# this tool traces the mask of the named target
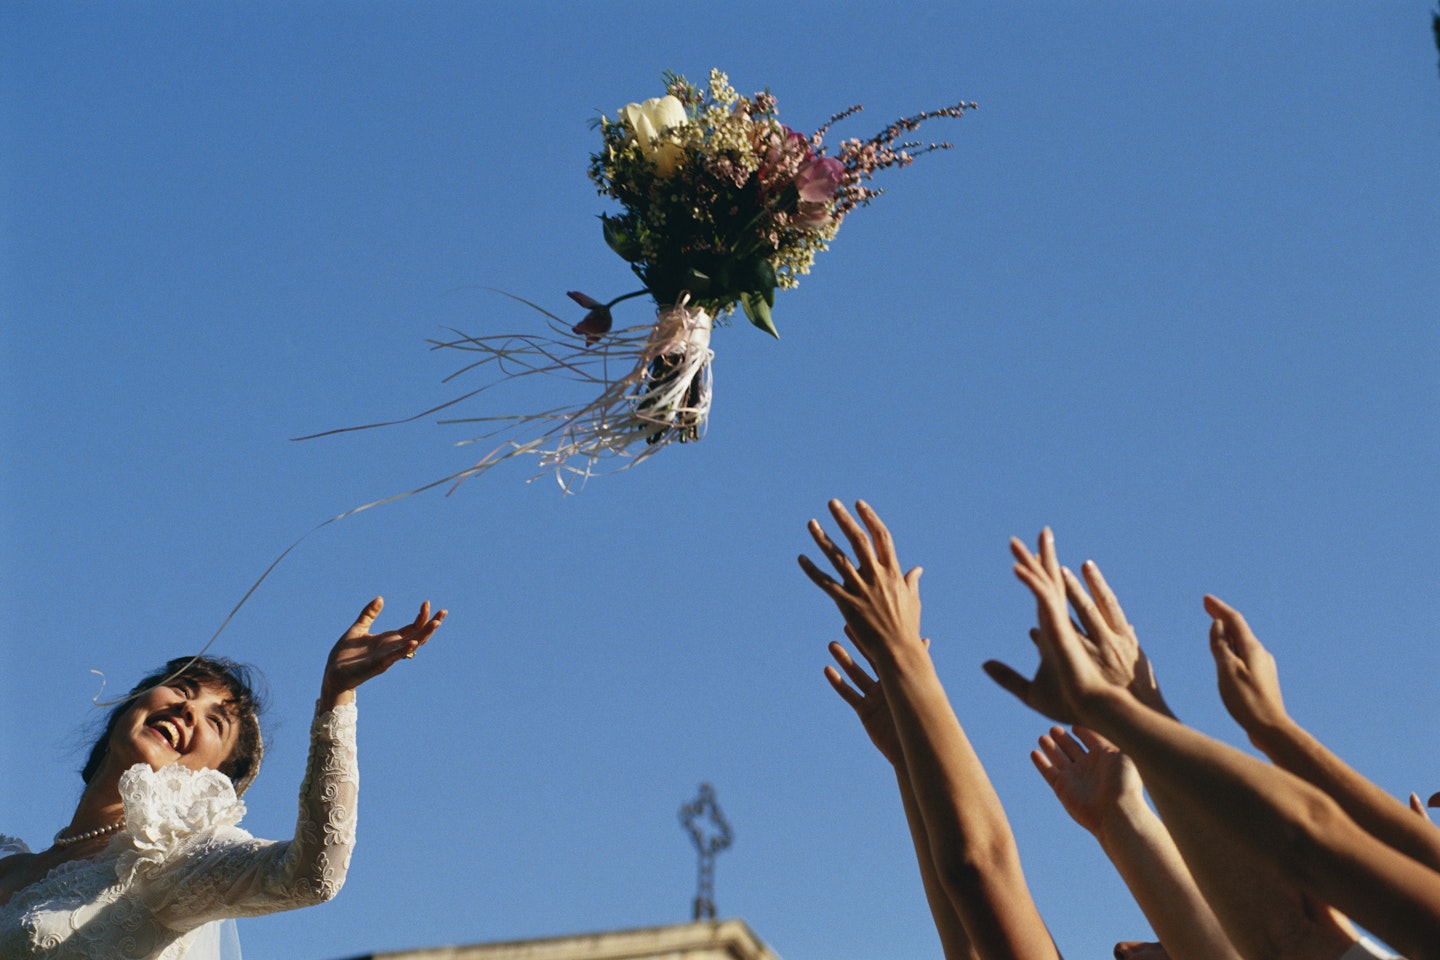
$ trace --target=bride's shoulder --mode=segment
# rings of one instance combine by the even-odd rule
[[[30,850],[23,840],[0,833],[0,863],[15,855],[31,854]]]
[[[24,842],[16,838],[0,834],[0,905],[7,903],[15,892],[28,884],[29,869],[37,855],[31,852]]]

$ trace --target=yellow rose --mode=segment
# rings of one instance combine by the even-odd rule
[[[667,177],[673,174],[682,152],[672,132],[687,123],[688,118],[681,102],[673,94],[636,103],[628,104],[620,110],[620,117],[627,126],[633,139],[638,143],[644,156],[656,165],[658,176]]]

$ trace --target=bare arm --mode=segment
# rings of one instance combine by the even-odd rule
[[[976,954],[962,923],[941,884],[932,859],[930,844],[883,688],[860,667],[840,644],[831,642],[828,649],[846,676],[828,665],[824,671],[828,681],[845,702],[853,708],[874,745],[892,767],[896,780],[928,904],[938,932],[946,960],[976,960]]]
[[[1285,886],[1300,892],[1309,903],[1334,904],[1413,959],[1440,957],[1440,875],[1385,845],[1361,829],[1324,793],[1285,771],[1255,759],[1166,718],[1136,709],[1132,703],[1103,701],[1086,712],[1133,756],[1156,796],[1156,787],[1212,836],[1230,840],[1229,850],[1246,852]],[[1288,955],[1301,955],[1302,944],[1331,944],[1346,931],[1336,923],[1338,933],[1310,927],[1303,938],[1282,943]],[[1191,850],[1183,843],[1188,863],[1195,867]],[[1211,904],[1224,916],[1223,900]]]
[[[1216,662],[1220,695],[1231,715],[1245,731],[1252,743],[1275,763],[1330,795],[1356,823],[1385,843],[1436,870],[1440,870],[1440,833],[1427,821],[1414,817],[1408,808],[1345,763],[1290,717],[1284,706],[1274,658],[1257,639],[1241,615],[1214,597],[1206,600],[1213,614],[1225,613],[1219,630],[1212,631],[1211,650]]]
[[[919,631],[919,567],[902,574],[888,530],[866,503],[856,504],[869,535],[836,500],[829,507],[857,557],[853,563],[812,520],[809,532],[841,577],[838,583],[803,556],[800,561],[807,575],[835,602],[852,631],[852,637],[875,668],[887,696],[939,880],[980,957],[990,960],[1057,960],[1058,954],[1028,891],[1008,821],[986,773],[949,704]]]
[[[1071,817],[1094,836],[1119,873],[1173,960],[1242,960],[1235,950],[1191,875],[1170,834],[1145,801],[1142,782],[1132,762],[1103,737],[1083,727],[1075,727],[1074,737],[1058,726],[1040,740],[1040,749],[1030,754],[1034,763]]]
[[[1107,737],[1132,758],[1151,789],[1192,798],[1191,809],[1218,835],[1229,834],[1307,895],[1338,907],[1415,960],[1440,957],[1440,875],[1382,843],[1354,823],[1328,795],[1286,771],[1270,766],[1190,729],[1140,703],[1125,687],[1107,678],[1086,652],[1069,620],[1064,585],[1057,560],[1032,556],[1021,546],[1014,571],[1036,596],[1041,625],[1039,640],[1042,656],[1056,680],[1064,710]],[[1218,630],[1223,611],[1214,608]]]

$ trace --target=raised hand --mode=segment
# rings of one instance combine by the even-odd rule
[[[825,667],[825,676],[840,697],[855,711],[872,743],[892,766],[902,766],[903,754],[892,716],[881,684],[867,673],[839,642],[830,642],[828,649],[845,675],[832,666]],[[846,633],[853,641],[853,633],[847,624]]]
[[[1066,703],[1053,662],[1044,657],[1043,652],[1041,662],[1033,678],[1028,679],[1010,666],[997,660],[986,660],[981,667],[994,681],[1030,707],[1045,716],[1062,723],[1074,723],[1075,719],[1071,707]],[[1040,630],[1032,627],[1029,631],[1029,638],[1037,647],[1041,647]]]
[[[1210,633],[1210,648],[1216,663],[1220,696],[1228,711],[1256,745],[1261,746],[1267,732],[1272,732],[1288,720],[1281,693],[1275,659],[1256,638],[1241,614],[1217,598],[1207,595],[1204,599],[1205,609],[1214,618]]]
[[[827,535],[816,520],[811,520],[807,529],[840,577],[838,582],[803,554],[797,559],[805,574],[836,603],[849,628],[851,638],[872,663],[911,643],[921,645],[918,583],[923,570],[918,566],[902,574],[891,535],[874,510],[862,500],[855,507],[865,525],[863,529],[838,500],[831,500],[828,507],[855,554],[854,562]]]
[[[1094,561],[1087,560],[1081,567],[1084,584],[1067,568],[1060,568],[1066,584],[1067,596],[1078,617],[1103,672],[1126,687],[1143,703],[1168,716],[1173,715],[1160,692],[1151,663],[1141,646],[1118,601]]]
[[[1029,680],[1007,665],[994,659],[983,664],[988,676],[1029,706],[1056,721],[1073,724],[1082,718],[1080,711],[1092,697],[1127,689],[1135,679],[1134,662],[1097,642],[1103,617],[1088,606],[1094,619],[1088,631],[1083,631],[1069,618],[1067,574],[1059,565],[1052,532],[1047,528],[1041,532],[1038,552],[1033,555],[1019,539],[1011,539],[1011,551],[1015,558],[1014,573],[1036,596],[1039,627],[1030,634],[1040,651],[1042,660],[1033,679]]]
[[[1039,739],[1039,749],[1031,752],[1031,759],[1066,811],[1080,826],[1098,837],[1103,834],[1109,818],[1124,814],[1120,804],[1144,804],[1142,783],[1133,763],[1110,742],[1087,728],[1075,726],[1073,736],[1057,725]]]
[[[448,611],[442,610],[432,617],[428,600],[422,604],[415,620],[401,629],[372,635],[371,627],[383,608],[383,599],[376,596],[363,610],[355,622],[332,648],[325,668],[321,698],[327,707],[353,700],[354,689],[370,679],[386,671],[400,659],[414,656],[415,651],[428,641],[446,617]]]

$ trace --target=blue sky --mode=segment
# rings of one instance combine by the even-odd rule
[[[1099,956],[1148,929],[1090,838],[1068,821],[1026,758],[1044,725],[979,671],[990,656],[1028,667],[1031,606],[1010,573],[1005,539],[1054,525],[1064,558],[1099,560],[1150,650],[1172,704],[1189,723],[1240,744],[1216,697],[1199,596],[1213,591],[1241,608],[1278,658],[1290,712],[1391,793],[1440,790],[1434,710],[1440,594],[1431,552],[1440,532],[1440,84],[1427,4],[1007,4],[307,3],[9,3],[0,8],[0,310],[0,600],[9,614],[0,641],[0,830],[41,843],[70,817],[97,668],[117,686],[204,642],[274,555],[325,517],[468,466],[456,429],[426,423],[295,444],[292,435],[417,412],[453,395],[453,360],[426,348],[448,326],[479,334],[533,328],[537,315],[478,286],[497,286],[579,319],[564,290],[611,296],[632,287],[593,219],[608,208],[584,176],[595,115],[659,93],[661,72],[725,69],[740,90],[772,89],[789,124],[809,129],[855,101],[867,108],[838,132],[866,137],[895,116],[965,98],[980,109],[928,132],[958,145],[885,179],[886,196],[853,216],[799,290],[780,294],[777,343],[741,322],[715,332],[715,404],[709,436],[565,498],[515,463],[460,488],[401,501],[323,529],[294,552],[238,615],[215,649],[264,669],[273,691],[265,772],[247,798],[252,833],[279,838],[291,830],[311,708],[328,645],[377,592],[397,625],[427,596],[453,613],[432,646],[361,692],[362,834],[347,889],[325,907],[240,924],[247,957],[321,959],[385,950],[687,921],[695,859],[675,811],[710,779],[737,837],[716,868],[719,913],[743,918],[787,960],[938,956],[889,772],[820,674],[839,618],[793,563],[827,497],[867,497],[890,523],[906,563],[924,564],[925,627],[950,694],[1011,815],[1036,900],[1067,957]],[[638,300],[619,307],[621,323],[645,318]]]

